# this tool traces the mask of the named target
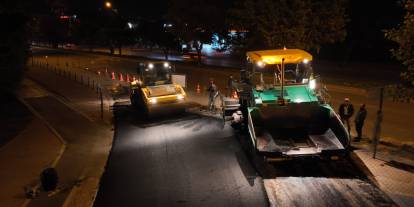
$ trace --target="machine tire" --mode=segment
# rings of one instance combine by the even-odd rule
[[[133,94],[131,95],[130,96],[130,101],[132,106],[136,107],[135,95]]]

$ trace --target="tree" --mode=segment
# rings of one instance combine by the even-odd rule
[[[170,2],[170,6],[167,13],[167,19],[172,22],[173,26],[172,30],[173,34],[179,38],[184,43],[193,47],[197,51],[198,57],[198,62],[201,63],[201,52],[203,48],[203,44],[210,44],[212,41],[212,34],[217,33],[221,34],[227,32],[224,24],[226,5],[221,0],[175,0]]]
[[[285,47],[292,48],[315,49],[318,53],[322,45],[344,40],[346,33],[345,0],[323,0],[319,1],[303,0],[245,0],[235,5],[228,13],[227,22],[231,28],[241,31],[248,31],[247,39],[245,47],[250,49],[263,48],[281,48]]]
[[[140,25],[138,29],[138,34],[146,44],[146,45],[150,45],[151,47],[156,45],[161,49],[162,49],[166,60],[168,60],[168,57],[171,50],[175,50],[179,48],[179,43],[177,40],[176,36],[171,32],[167,30],[163,23],[164,21],[161,19],[157,20],[145,21],[143,20],[140,24]]]
[[[398,48],[391,50],[392,54],[395,58],[403,63],[407,67],[406,71],[401,73],[402,85],[401,85],[406,92],[405,95],[409,99],[414,97],[414,0],[408,0],[404,2],[404,7],[406,11],[402,24],[397,28],[392,29],[385,32],[386,38],[390,39],[398,44]]]
[[[109,9],[111,10],[105,10],[101,11],[101,16],[99,16],[100,22],[99,24],[101,29],[98,31],[98,35],[101,40],[105,45],[109,47],[110,53],[113,54],[114,52],[114,48],[118,48],[119,55],[122,55],[122,47],[127,44],[130,44],[134,42],[133,34],[132,30],[128,28],[126,20],[115,10]]]
[[[37,1],[15,0],[4,0],[0,2],[0,27],[4,29],[0,34],[0,91],[12,92],[18,87],[24,75],[26,68],[27,59],[31,55],[29,49],[30,43],[34,38],[39,37],[43,29],[41,28],[40,24],[39,17],[44,17],[53,14],[55,6],[63,7],[64,3],[64,0],[45,0]],[[48,23],[52,24],[56,23],[55,19],[46,18]]]
[[[53,46],[53,47],[57,48],[59,44],[64,43],[67,38],[67,31],[63,23],[59,21],[58,17],[57,17],[52,14],[49,14],[45,15],[37,15],[36,19],[38,20],[38,32],[37,36],[39,41],[46,42]]]
[[[81,15],[82,21],[79,22],[75,24],[73,24],[74,36],[73,40],[78,44],[82,44],[87,45],[89,46],[89,50],[92,51],[94,45],[98,44],[101,39],[99,35],[100,35],[101,24],[97,15],[91,14],[84,14],[86,15]]]
[[[169,54],[171,50],[178,49],[179,43],[174,35],[170,32],[164,31],[166,30],[162,30],[156,35],[156,39],[155,41],[160,48],[162,49],[166,60],[168,60]]]
[[[29,55],[29,27],[28,23],[30,19],[24,12],[23,6],[25,2],[15,1],[7,1],[0,3],[0,27],[5,29],[0,33],[0,84],[0,93],[14,91],[19,85],[23,77],[26,66],[27,59]]]
[[[1,28],[7,28],[6,30],[1,32],[0,35],[1,42],[0,43],[0,91],[12,91],[17,88],[19,84],[23,77],[24,71],[26,68],[26,63],[28,55],[28,34],[26,25],[28,21],[26,17],[22,15],[14,13],[15,14],[6,14],[2,13],[4,14],[0,14],[0,24]]]

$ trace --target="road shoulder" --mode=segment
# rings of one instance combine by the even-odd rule
[[[356,160],[359,160],[358,165],[362,166],[366,174],[371,175],[367,177],[372,181],[377,184],[380,189],[387,193],[389,197],[401,207],[414,205],[414,173],[412,172],[394,167],[390,164],[392,160],[382,159],[386,157],[384,156],[378,155],[376,160],[372,156],[372,152],[365,150],[356,150],[353,154]]]
[[[32,90],[29,94],[35,91],[41,91],[47,94],[47,98],[36,95],[26,100],[39,114],[47,120],[50,124],[67,142],[68,146],[56,168],[59,174],[60,183],[56,192],[46,194],[44,193],[38,198],[31,201],[27,206],[92,206],[98,189],[100,177],[103,173],[112,144],[113,133],[109,124],[98,119],[89,117],[96,115],[97,110],[87,103],[96,102],[96,94],[91,90],[73,81],[68,80],[61,84],[56,84],[56,78],[60,78],[54,73],[40,75],[38,74],[30,74],[42,79],[42,87],[35,82],[26,80],[29,84],[29,88]],[[63,124],[64,116],[70,116],[70,120],[73,124]],[[43,103],[47,103],[51,107],[43,107]],[[107,115],[105,120],[111,120],[111,116]],[[61,120],[56,114],[62,114]],[[50,86],[53,92],[48,91]]]
[[[48,127],[38,118],[34,118],[22,132],[5,146],[0,149],[0,165],[2,169],[0,172],[0,183],[2,183],[2,188],[0,188],[0,206],[21,206],[26,200],[24,192],[24,187],[27,186],[34,187],[38,186],[38,181],[40,173],[44,168],[53,166],[55,161],[64,150],[64,145]]]

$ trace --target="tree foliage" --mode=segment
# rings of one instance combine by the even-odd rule
[[[398,48],[391,51],[393,55],[407,67],[407,70],[401,73],[402,85],[409,93],[405,95],[407,95],[414,99],[414,0],[408,0],[403,3],[406,12],[402,24],[397,28],[386,31],[385,36],[398,44]]]
[[[227,32],[225,26],[225,15],[226,5],[221,0],[175,0],[170,2],[170,6],[167,13],[167,19],[173,23],[172,33],[176,36],[184,43],[189,45],[195,48],[198,54],[199,62],[201,62],[201,51],[203,48],[203,44],[210,44],[212,41],[212,35],[215,33],[222,34]]]
[[[29,17],[24,12],[23,3],[19,1],[7,1],[0,3],[0,27],[4,29],[0,33],[0,92],[11,91],[15,90],[18,86],[23,77],[27,59],[29,52],[29,46],[28,42],[29,38]]]
[[[284,47],[293,48],[314,49],[319,51],[322,45],[344,40],[346,33],[346,4],[345,0],[323,0],[319,1],[305,0],[245,0],[235,5],[228,13],[227,22],[231,28],[241,31],[249,31],[246,36],[247,40],[244,42],[244,46],[250,49],[265,48],[280,48]]]
[[[102,19],[101,30],[99,31],[102,38],[102,42],[106,44],[109,48],[112,55],[114,52],[114,47],[118,48],[119,54],[122,55],[122,47],[133,42],[133,32],[127,27],[127,23],[125,19],[120,16],[119,14],[112,11],[108,11],[103,13]]]

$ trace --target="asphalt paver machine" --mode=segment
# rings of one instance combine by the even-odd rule
[[[349,136],[339,117],[327,102],[318,82],[314,77],[311,64],[313,56],[305,51],[297,49],[282,49],[278,50],[251,51],[247,53],[247,67],[241,71],[241,82],[238,86],[240,106],[243,116],[243,124],[246,132],[251,140],[249,143],[256,153],[263,156],[268,160],[309,156],[327,156],[332,158],[345,154],[350,144]]]

